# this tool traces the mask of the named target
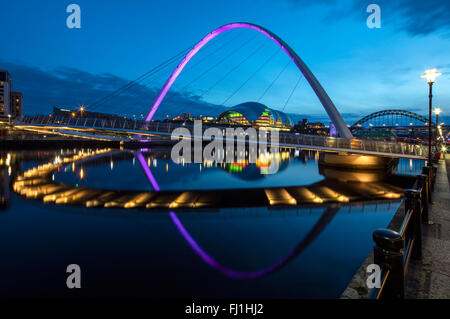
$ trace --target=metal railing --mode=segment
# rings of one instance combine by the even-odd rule
[[[317,149],[333,149],[357,153],[373,153],[390,155],[402,157],[407,157],[426,158],[428,155],[428,148],[422,145],[381,141],[377,141],[354,139],[350,139],[322,136],[309,135],[279,131],[279,142],[280,146],[300,146],[311,147]],[[187,128],[192,136],[194,133],[194,124],[187,124],[159,122],[154,121],[149,123],[143,120],[129,119],[124,118],[120,119],[82,118],[57,116],[48,116],[41,115],[37,116],[26,116],[16,119],[14,123],[16,125],[56,126],[84,129],[113,130],[125,132],[129,131],[158,133],[168,135],[170,135],[174,129],[181,127]],[[203,124],[201,134],[210,126]],[[225,127],[223,127],[223,133],[225,133]]]
[[[405,190],[405,215],[402,223],[398,231],[387,229],[376,229],[373,233],[373,239],[375,243],[374,252],[374,264],[380,266],[381,272],[379,283],[379,288],[373,288],[370,295],[370,299],[403,299],[405,294],[405,278],[410,260],[411,259],[421,260],[422,256],[422,224],[428,224],[429,204],[431,201],[431,195],[434,184],[436,172],[436,168],[431,166],[427,166],[422,168],[422,174],[418,175],[413,189],[409,189]]]

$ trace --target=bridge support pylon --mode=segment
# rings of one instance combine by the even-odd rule
[[[366,182],[370,182],[384,179],[395,172],[397,168],[398,159],[371,155],[366,155],[343,153],[332,153],[324,152],[319,154],[319,169],[322,175],[327,177],[341,180],[342,178],[353,181],[352,176],[348,171],[355,172],[354,177],[357,181]]]

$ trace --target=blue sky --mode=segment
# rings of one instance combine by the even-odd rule
[[[159,1],[130,0],[126,1],[74,0],[70,2],[58,0],[0,0],[0,19],[6,28],[2,35],[4,43],[0,57],[0,69],[8,69],[14,78],[14,89],[24,92],[24,113],[49,112],[54,105],[69,107],[91,103],[197,42],[210,31],[228,22],[245,21],[262,25],[277,34],[291,46],[312,70],[345,118],[351,121],[374,111],[389,108],[399,108],[426,114],[427,91],[426,82],[418,77],[427,68],[437,67],[443,74],[434,86],[435,104],[450,114],[450,2],[445,0],[410,1],[349,1],[253,0],[203,1],[199,0],[181,1],[175,0]],[[221,55],[215,55],[196,68],[181,74],[173,88],[172,97],[157,114],[176,113],[185,110],[188,104],[195,110],[219,110],[223,101],[229,106],[252,100],[257,100],[287,63],[287,58],[270,43],[205,96],[201,96],[201,92],[267,39],[260,35],[219,66],[183,91],[183,87],[221,59]],[[122,96],[113,103],[101,107],[100,111],[144,113],[171,70],[167,69],[158,81],[132,93],[132,98]],[[320,118],[327,116],[303,78],[285,108],[286,112]],[[261,101],[271,107],[281,110],[300,74],[293,65],[289,64]],[[210,43],[192,62],[199,61],[228,40],[236,38],[222,53],[233,52],[249,39],[255,31],[243,30],[222,35]],[[82,29],[67,29],[66,24],[66,5],[76,2],[81,8]],[[368,29],[366,6],[373,2],[381,6],[381,29]],[[238,93],[226,100],[261,64],[265,65]],[[268,63],[263,63],[274,54]]]

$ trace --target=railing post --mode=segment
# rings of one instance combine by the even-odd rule
[[[404,275],[403,254],[402,250],[404,247],[404,241],[401,235],[397,232],[387,229],[376,229],[373,234],[373,239],[375,243],[374,254],[374,263],[378,265],[383,269],[390,272],[384,287],[383,290],[382,297],[388,299],[404,299]]]
[[[415,259],[422,259],[422,231],[421,208],[421,204],[420,199],[421,193],[419,190],[411,189],[405,189],[405,213],[412,209],[412,218],[413,226],[409,232],[414,239],[414,243],[411,256]]]
[[[432,201],[432,191],[431,186],[432,182],[431,178],[432,170],[431,166],[425,166],[422,169],[422,174],[423,174],[427,175],[428,181],[428,186],[427,190],[428,200],[430,204]],[[428,164],[430,165],[430,163]]]
[[[435,173],[435,166],[433,164],[429,163],[426,167],[429,172],[430,186],[431,191],[434,191]]]
[[[418,181],[418,185],[419,189],[422,188],[422,194],[421,203],[423,207],[422,217],[422,221],[424,224],[428,224],[429,216],[428,192],[430,191],[429,187],[429,183],[428,176],[425,174],[419,174],[421,175],[417,175]]]

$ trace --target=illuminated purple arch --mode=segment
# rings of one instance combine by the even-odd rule
[[[331,120],[334,124],[340,137],[347,138],[353,138],[352,134],[335,106],[319,82],[306,65],[289,45],[276,35],[270,31],[260,26],[250,23],[233,23],[227,24],[216,29],[207,35],[194,46],[187,54],[175,69],[158,94],[146,116],[146,121],[150,122],[159,106],[165,97],[167,93],[181,72],[187,64],[200,49],[219,34],[229,30],[241,28],[246,28],[255,30],[265,35],[273,41],[286,53],[299,69],[313,89]]]

